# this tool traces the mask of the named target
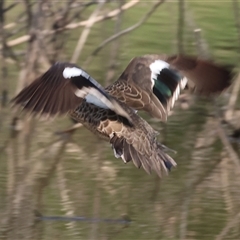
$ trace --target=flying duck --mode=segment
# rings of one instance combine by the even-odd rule
[[[137,168],[143,167],[148,174],[154,171],[161,177],[163,174],[167,174],[176,163],[166,152],[166,147],[157,141],[157,137],[158,133],[143,119],[137,114],[137,110],[143,110],[147,112],[152,116],[166,122],[169,112],[178,98],[181,90],[185,88],[187,84],[191,84],[195,91],[204,94],[209,94],[220,93],[231,84],[231,71],[224,67],[205,60],[198,59],[194,57],[177,55],[173,56],[161,55],[147,55],[133,58],[124,71],[116,81],[105,89],[86,72],[75,64],[64,62],[57,62],[48,70],[20,92],[12,101],[14,104],[19,106],[33,114],[53,116],[59,114],[69,114],[71,118],[81,123],[88,129],[98,136],[111,144],[115,157],[120,158],[126,163],[132,160],[134,164]]]

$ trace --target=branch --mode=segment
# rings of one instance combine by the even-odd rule
[[[85,66],[88,65],[91,60],[93,56],[97,55],[100,50],[109,43],[118,38],[136,29],[142,25],[155,11],[161,4],[165,2],[165,0],[161,0],[156,3],[156,5],[155,3],[151,9],[139,22],[132,26],[116,34],[115,34],[109,38],[105,40],[96,48],[85,62],[84,64]]]
[[[206,40],[202,35],[198,25],[197,25],[191,12],[187,6],[188,6],[186,1],[185,4],[185,9],[186,7],[185,14],[185,18],[187,27],[193,31],[195,35],[196,42],[198,49],[198,55],[202,58],[206,59],[210,59],[211,55],[210,56],[209,46]],[[199,48],[201,48],[200,52],[199,49]]]
[[[117,60],[119,53],[120,42],[118,39],[111,44],[110,54],[109,59],[108,70],[106,74],[105,83],[104,85],[107,86],[109,85],[115,74],[116,69],[117,65]],[[121,11],[116,18],[115,26],[114,30],[114,34],[117,34],[121,29],[121,25],[123,16],[123,12]],[[119,3],[119,9],[122,9],[122,5],[124,4],[124,0],[120,0]]]
[[[106,19],[112,18],[119,14],[120,10],[118,9],[116,9],[112,11],[105,15],[100,16],[95,19],[95,23],[98,22],[102,21]],[[81,26],[85,26],[88,22],[88,20],[83,21],[78,23],[72,23],[67,25],[66,28],[67,29],[73,29]],[[122,10],[126,10],[132,7],[137,4],[137,3],[141,1],[139,0],[133,0],[129,2],[124,5],[123,4]]]
[[[16,2],[14,3],[13,3],[7,7],[3,10],[3,13],[5,13],[10,10],[18,4],[20,2]]]
[[[226,226],[224,227],[220,233],[216,238],[216,240],[220,240],[225,239],[226,236],[231,228],[235,226],[238,222],[240,218],[240,211],[232,220],[228,222]]]
[[[25,12],[27,16],[27,22],[28,28],[30,28],[32,20],[32,6],[29,0],[24,0],[25,7],[25,9],[26,7]]]
[[[231,93],[227,107],[226,114],[225,112],[225,117],[226,121],[229,121],[233,119],[234,115],[234,109],[237,101],[240,88],[240,73],[239,73],[237,78],[234,83],[232,89],[232,93]]]
[[[239,9],[238,0],[232,0],[233,10],[235,21],[236,28],[238,35],[238,41],[240,41],[240,24]],[[240,51],[240,44],[239,46],[239,53]]]
[[[183,44],[184,40],[183,37],[184,39],[184,29],[185,17],[184,19],[185,15],[185,2],[186,1],[182,0],[177,1],[179,2],[179,6],[178,13],[179,17],[178,22],[178,29],[177,33],[178,51],[180,53],[184,53],[184,48]]]
[[[234,211],[233,213],[234,208],[233,204],[233,200],[231,196],[231,192],[229,187],[231,183],[230,184],[229,173],[229,158],[227,157],[222,157],[222,161],[220,165],[220,174],[222,189],[223,195],[223,199],[226,206],[226,210],[231,218],[232,218]],[[225,154],[226,156],[226,152],[225,150]]]
[[[80,27],[85,26],[88,24],[88,20],[86,20],[76,23],[72,23],[67,25],[63,28],[56,31],[50,30],[52,31],[47,30],[42,32],[44,35],[48,36],[54,34],[58,31],[62,31],[66,29],[74,29]],[[25,42],[29,41],[31,36],[29,35],[25,35],[7,42],[7,45],[11,47]],[[120,9],[115,9],[117,10],[114,10],[105,15],[100,16],[96,18],[94,23],[96,23],[102,21],[106,19],[112,18],[119,14]],[[141,0],[132,0],[124,5],[122,8],[122,10],[126,10],[132,7],[137,4]],[[0,46],[0,50],[2,48],[1,44]],[[6,29],[6,26],[5,27]],[[8,27],[9,29],[9,26]]]
[[[216,123],[218,134],[222,143],[224,146],[229,155],[230,158],[235,166],[238,173],[240,173],[240,161],[237,154],[236,153],[229,142],[228,138],[227,138],[226,134],[221,125],[221,122],[217,112],[216,113],[216,117],[217,123]]]
[[[95,10],[90,16],[86,25],[80,36],[75,49],[74,50],[71,60],[72,63],[76,63],[80,55],[86,41],[90,32],[91,28],[94,24],[98,14],[102,7],[104,6],[105,2],[100,2]]]
[[[206,40],[202,37],[203,33],[202,35],[202,30],[199,28],[195,28],[194,31],[194,33],[196,41],[197,47],[196,45],[198,52],[198,56],[199,56],[204,59],[209,60],[211,56],[209,52],[209,46]]]
[[[6,107],[8,94],[8,83],[7,79],[8,71],[6,61],[7,50],[6,43],[6,34],[4,28],[3,28],[5,20],[4,7],[4,1],[1,1],[0,6],[0,43],[3,47],[2,46],[2,50],[0,53],[0,62],[1,80],[1,85],[0,83],[1,89],[2,89],[0,94],[2,95],[1,104],[0,110],[2,106],[3,108]]]
[[[240,87],[240,75],[239,73],[238,77],[234,83],[232,93],[229,99],[229,103],[228,104],[226,113],[225,117],[227,121],[231,120],[233,118],[234,108],[236,104]],[[238,43],[240,40],[240,25],[239,8],[238,1],[236,0],[232,0],[233,7],[233,11],[234,15],[236,28],[238,35]],[[240,54],[240,43],[238,46],[239,51],[238,51]],[[239,56],[240,58],[240,55]]]

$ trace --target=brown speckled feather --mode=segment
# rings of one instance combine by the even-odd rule
[[[100,108],[92,104],[88,104],[85,100],[79,107],[70,113],[71,117],[79,121],[88,129],[103,139],[111,143],[116,157],[121,157],[126,163],[132,160],[136,167],[140,168],[141,166],[148,174],[153,170],[161,177],[163,173],[167,174],[168,170],[163,162],[168,161],[171,167],[176,165],[175,161],[163,151],[161,144],[157,142],[157,132],[142,118],[135,114],[134,110],[128,108],[128,112],[134,124],[133,126],[129,125],[127,121],[122,117],[118,115],[113,111]]]

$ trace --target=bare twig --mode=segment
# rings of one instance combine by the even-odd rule
[[[28,0],[24,0],[25,7],[26,11],[25,10],[27,17],[28,28],[30,28],[32,20],[32,6],[30,1]]]
[[[221,179],[223,195],[224,200],[226,207],[226,209],[230,217],[231,218],[232,218],[233,212],[233,203],[230,190],[229,188],[230,184],[229,180],[229,174],[228,170],[229,166],[229,159],[225,157],[223,157],[220,167],[221,169]]]
[[[17,46],[15,45],[21,44],[30,40],[31,36],[29,35],[25,35],[7,42],[7,45],[12,47],[13,46]],[[112,18],[119,14],[120,9],[115,9],[117,10],[114,10],[105,15],[99,16],[95,19],[95,23],[102,21],[106,19]],[[79,27],[86,26],[87,23],[88,25],[88,20],[86,20],[76,23],[71,23],[67,25],[62,29],[58,29],[57,31],[62,31],[65,29],[74,29]],[[132,7],[141,1],[139,0],[133,0],[123,5],[122,10],[126,10]],[[42,34],[48,36],[57,32],[53,30],[46,30],[42,32]],[[0,50],[2,48],[1,44],[0,46]],[[5,27],[6,29],[6,26]]]
[[[117,64],[117,59],[119,51],[119,45],[120,42],[116,40],[116,41],[113,42],[111,47],[109,64],[109,68],[106,75],[105,86],[109,85],[111,81],[114,76]],[[116,34],[120,31],[122,18],[123,15],[123,11],[120,11],[117,17],[115,25],[114,34]],[[122,5],[124,4],[124,0],[120,0],[119,3],[119,8],[122,9]]]
[[[202,30],[200,28],[196,28],[195,30],[194,28],[194,33],[196,41],[196,44],[198,52],[198,56],[199,56],[203,59],[210,59],[209,47],[207,41],[203,38],[202,34]]]
[[[233,119],[234,113],[234,109],[237,102],[239,92],[240,88],[240,74],[239,72],[238,76],[233,84],[232,91],[231,95],[230,96],[228,104],[226,114],[225,112],[225,117],[226,121],[231,121]]]
[[[238,35],[238,43],[240,40],[240,19],[239,12],[240,8],[239,10],[239,5],[238,0],[232,0],[233,10],[235,21],[235,23]],[[238,46],[239,52],[240,55],[240,45]]]
[[[0,43],[3,47],[2,48],[0,59],[1,69],[1,76],[2,82],[1,80],[2,89],[0,94],[2,95],[1,103],[1,107],[5,107],[7,102],[8,92],[8,88],[7,73],[6,56],[7,52],[6,41],[6,34],[4,28],[3,29],[5,19],[4,10],[4,5],[5,1],[1,1],[0,4]]]
[[[185,15],[185,1],[183,0],[179,0],[178,3],[179,3],[178,14],[178,30],[177,34],[178,46],[178,52],[180,53],[184,53],[184,48],[183,44],[184,40],[184,29],[185,17],[184,19]]]
[[[3,9],[5,10],[3,12],[5,15],[6,12],[10,10],[18,4],[20,2],[15,2],[13,3],[7,7]]]
[[[185,187],[179,190],[180,193],[176,201],[170,201],[166,208],[167,210],[164,215],[164,221],[173,217],[179,216],[179,211],[181,211],[181,226],[179,226],[178,231],[180,230],[181,238],[185,240],[184,236],[188,235],[188,219],[189,221],[188,213],[184,212],[185,210],[190,211],[192,210],[189,207],[191,203],[191,198],[195,197],[196,191],[207,178],[212,175],[216,168],[218,168],[221,158],[211,159],[210,162],[208,158],[204,159],[211,154],[212,156],[212,150],[211,146],[217,141],[216,129],[215,125],[215,121],[212,117],[207,119],[206,124],[205,122],[204,127],[200,127],[199,124],[195,126],[199,129],[203,130],[196,135],[195,135],[194,139],[196,139],[195,146],[196,147],[192,146],[193,152],[189,152],[191,153],[184,156],[187,158],[191,159],[190,166],[187,164],[190,168],[188,173],[186,177],[184,177],[185,181]],[[184,137],[185,141],[189,137]],[[189,145],[187,149],[192,149]],[[194,135],[197,130],[198,129],[194,130]],[[184,144],[187,145],[186,141]],[[178,207],[181,206],[181,209]]]
[[[189,8],[188,7],[187,2],[185,2],[185,19],[187,27],[193,31],[194,33],[197,46],[198,54],[201,58],[210,59],[211,56],[210,53],[208,44],[205,38],[203,38],[203,35],[201,30],[198,25],[197,25],[191,12]],[[200,49],[201,47],[201,51]]]
[[[218,116],[219,115],[216,115],[217,125],[216,123],[218,134],[221,140],[229,155],[229,156],[236,168],[234,169],[236,170],[239,175],[240,173],[240,161],[238,156],[234,150],[229,142],[228,138],[227,138],[226,134],[221,125],[221,122]]]
[[[216,240],[221,240],[226,239],[226,236],[232,227],[233,227],[237,224],[238,224],[240,217],[240,212],[236,214],[234,218],[232,218],[222,230],[216,238]]]
[[[232,120],[234,112],[234,109],[237,101],[240,88],[240,73],[233,85],[231,96],[230,96],[228,105],[227,110],[225,116],[226,120],[228,121]],[[235,21],[235,23],[238,35],[238,42],[239,42],[238,46],[239,54],[238,58],[240,58],[240,24],[239,9],[239,5],[237,0],[232,0],[233,10]]]
[[[191,202],[194,192],[201,182],[208,176],[213,172],[211,171],[205,171],[204,176],[199,176],[200,170],[203,163],[198,158],[204,158],[212,150],[210,147],[216,140],[216,136],[215,131],[211,131],[215,123],[214,119],[209,118],[205,124],[203,130],[196,136],[196,140],[194,150],[191,155],[191,163],[190,168],[188,174],[186,178],[186,187],[184,191],[183,198],[181,213],[181,223],[179,228],[180,239],[186,239],[188,226],[188,222],[189,206]],[[212,170],[215,166],[211,168]]]
[[[79,38],[75,49],[72,56],[71,61],[71,62],[76,63],[80,55],[86,41],[90,32],[91,28],[95,22],[95,18],[96,19],[99,12],[103,6],[104,6],[105,2],[100,2],[96,8],[90,16],[86,25]]]
[[[105,15],[99,16],[95,19],[95,23],[98,22],[99,22],[106,19],[112,18],[118,15],[120,11],[119,9],[116,9],[112,11]],[[66,28],[67,29],[73,29],[81,26],[85,26],[88,22],[88,20],[83,21],[78,23],[72,23],[67,25]],[[122,6],[122,10],[126,10],[132,7],[141,1],[139,0],[133,0],[129,2],[128,2]]]
[[[115,34],[109,38],[103,41],[92,53],[87,59],[84,64],[84,66],[88,65],[91,60],[93,56],[97,55],[101,49],[111,42],[120,37],[136,29],[142,25],[155,11],[161,4],[165,2],[165,0],[161,0],[157,2],[156,2],[150,10],[139,22],[128,28],[116,34]]]

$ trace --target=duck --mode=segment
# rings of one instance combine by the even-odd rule
[[[148,122],[139,115],[138,111],[145,111],[151,116],[164,122],[167,121],[167,117],[175,102],[178,98],[181,91],[187,87],[200,94],[213,95],[219,94],[231,85],[232,77],[232,69],[222,65],[196,57],[184,55],[149,54],[141,56],[134,57],[116,81],[105,88],[101,85],[85,71],[77,65],[69,62],[57,62],[53,65],[44,73],[33,81],[30,85],[21,90],[12,100],[13,105],[34,115],[47,116],[51,117],[58,115],[67,114],[77,122],[81,124],[93,133],[102,139],[110,143],[115,157],[122,159],[124,163],[132,162],[138,168],[142,168],[149,174],[154,171],[160,177],[169,173],[177,164],[173,158],[168,154],[168,148],[159,142],[157,138],[158,132],[153,129]]]

